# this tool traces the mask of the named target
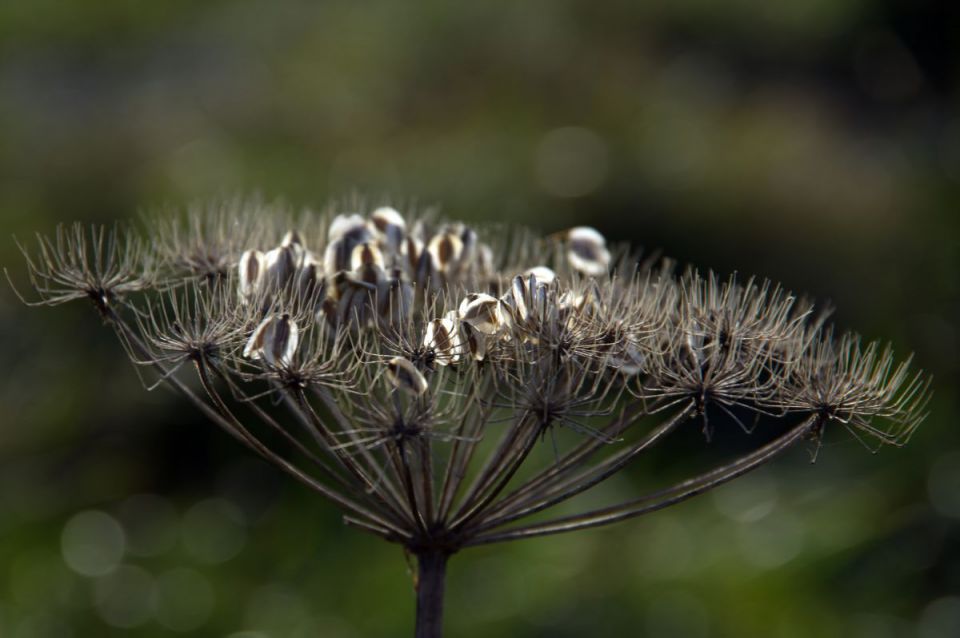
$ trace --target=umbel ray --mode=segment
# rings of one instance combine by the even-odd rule
[[[33,293],[25,303],[50,306],[87,298],[116,335],[148,389],[170,385],[236,440],[340,508],[347,524],[404,547],[418,562],[416,636],[441,636],[445,567],[450,557],[469,547],[591,528],[642,515],[684,501],[755,469],[798,442],[810,441],[816,450],[826,427],[840,426],[870,447],[904,444],[924,417],[930,380],[886,346],[837,332],[811,304],[770,281],[676,271],[669,262],[646,263],[625,247],[611,247],[595,229],[581,226],[543,238],[521,230],[483,234],[464,224],[401,213],[387,205],[364,213],[296,214],[257,202],[232,202],[190,209],[186,215],[152,218],[138,227],[65,227],[22,248]],[[763,442],[738,458],[720,458],[712,469],[623,502],[601,506],[584,493],[635,463],[649,450],[683,428],[701,428],[708,443],[718,415],[725,426],[752,428],[749,412],[765,415]],[[555,508],[576,498],[579,514],[551,515]]]

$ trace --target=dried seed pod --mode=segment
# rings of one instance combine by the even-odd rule
[[[433,268],[437,272],[445,274],[455,271],[459,266],[464,250],[464,245],[457,233],[445,232],[433,236],[427,246],[427,251],[431,256]]]
[[[304,243],[302,240],[302,238],[298,232],[294,230],[289,230],[284,236],[281,242],[281,246],[287,246],[294,245],[298,246],[303,247]]]
[[[556,273],[550,268],[542,265],[530,268],[523,272],[524,279],[534,278],[539,285],[551,285],[556,279]]]
[[[522,331],[531,332],[536,331],[537,325],[543,319],[548,307],[555,305],[548,303],[548,284],[555,280],[555,273],[549,268],[539,266],[527,270],[524,275],[516,275],[511,283],[511,287],[507,294],[502,298],[506,305],[511,309],[514,322]]]
[[[266,267],[264,254],[257,250],[246,250],[241,257],[238,266],[239,273],[238,284],[238,293],[242,300],[246,301],[256,293],[260,286],[263,279]]]
[[[610,254],[606,247],[605,239],[598,231],[591,227],[581,226],[569,230],[566,234],[568,245],[567,257],[572,267],[583,274],[589,276],[601,276],[607,273],[611,258]]]
[[[301,299],[308,299],[314,295],[317,289],[318,283],[322,282],[322,275],[320,271],[319,265],[312,257],[310,253],[306,253],[303,262],[298,271],[296,278],[296,283]]]
[[[265,279],[268,285],[276,289],[280,289],[286,286],[296,272],[298,259],[297,260],[296,250],[293,245],[287,245],[278,247],[267,252],[264,257],[265,269]]]
[[[328,243],[324,255],[324,269],[327,274],[332,274],[344,270],[350,269],[350,262],[354,248],[359,244],[373,240],[373,236],[368,227],[363,217],[357,214],[346,214],[335,217],[331,224],[328,234]]]
[[[424,253],[422,242],[414,237],[408,235],[402,243],[400,252],[404,258],[405,268],[408,268],[408,272],[412,274],[417,272],[421,254]]]
[[[383,278],[377,285],[377,310],[379,318],[391,326],[400,326],[409,315],[414,303],[414,291],[412,285],[403,279],[400,273],[394,270],[390,278]]]
[[[469,324],[478,331],[486,335],[497,335],[504,326],[503,315],[504,311],[509,312],[507,308],[501,309],[502,302],[496,298],[484,293],[471,293],[464,298],[459,307],[459,317],[461,321]]]
[[[374,242],[364,242],[355,246],[351,254],[350,269],[353,272],[362,280],[371,284],[377,284],[383,277],[384,261],[383,254]]]
[[[255,360],[264,359],[270,366],[287,365],[293,362],[299,340],[299,329],[288,313],[277,315],[270,315],[259,324],[250,337],[243,351],[243,356]]]
[[[365,219],[359,214],[354,213],[352,214],[341,214],[336,216],[331,222],[328,232],[328,242],[333,242],[343,239],[355,243],[366,241],[371,237]]]
[[[458,322],[461,342],[461,349],[475,360],[480,361],[484,360],[488,352],[487,341],[487,337],[468,323],[462,321]]]
[[[349,262],[350,254],[347,250],[347,244],[341,239],[337,239],[329,243],[325,249],[323,265],[325,273],[332,274],[347,270],[349,267]]]
[[[434,361],[439,365],[456,364],[460,359],[462,352],[462,346],[460,336],[459,322],[456,318],[455,312],[452,317],[449,313],[445,318],[431,320],[427,325],[424,333],[423,346],[430,349],[434,352]]]
[[[421,396],[427,391],[428,387],[426,379],[420,371],[407,359],[400,357],[394,357],[387,362],[387,376],[395,387],[414,396]]]
[[[378,208],[371,213],[370,222],[375,232],[387,247],[392,256],[400,253],[400,247],[405,235],[406,224],[401,214],[394,208],[388,206]]]
[[[336,314],[338,326],[355,325],[366,325],[370,315],[373,298],[377,291],[377,286],[362,280],[352,273],[343,270],[334,278],[334,296],[337,301],[337,309]]]

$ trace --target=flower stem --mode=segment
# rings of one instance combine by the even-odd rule
[[[442,637],[443,602],[446,567],[448,556],[445,552],[434,550],[426,550],[417,555],[418,564],[416,623],[415,638],[438,638]]]

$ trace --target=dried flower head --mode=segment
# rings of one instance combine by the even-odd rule
[[[343,509],[346,522],[416,553],[422,567],[418,614],[424,627],[439,628],[438,576],[448,556],[467,547],[603,525],[672,505],[742,475],[804,439],[819,439],[826,423],[837,422],[877,443],[902,444],[923,418],[930,381],[874,342],[864,347],[854,335],[837,336],[810,304],[769,281],[674,273],[671,263],[642,262],[625,248],[612,250],[594,228],[578,227],[540,239],[525,231],[485,234],[466,225],[401,214],[386,205],[365,213],[293,215],[264,205],[232,203],[192,211],[189,219],[149,221],[142,241],[131,229],[59,229],[52,239],[40,237],[36,254],[24,250],[30,279],[42,305],[88,298],[109,322],[139,369],[154,371],[148,385],[171,384],[238,441]],[[704,473],[632,500],[567,516],[523,522],[598,485],[698,416],[705,434],[734,422],[750,411],[790,423],[770,442]],[[197,395],[182,378],[192,367],[204,392]],[[532,454],[538,445],[548,445],[548,454]]]

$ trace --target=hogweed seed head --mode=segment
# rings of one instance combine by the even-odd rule
[[[642,262],[625,248],[610,248],[597,230],[582,226],[541,239],[525,231],[485,234],[460,223],[442,223],[382,206],[370,212],[296,216],[259,203],[232,202],[193,210],[188,218],[150,220],[141,236],[130,229],[61,228],[23,255],[39,304],[53,305],[87,297],[110,323],[139,370],[153,370],[151,385],[170,383],[235,438],[344,510],[346,522],[424,555],[449,554],[468,546],[570,531],[613,522],[666,507],[744,474],[803,439],[818,438],[831,421],[878,444],[903,445],[924,417],[931,381],[887,348],[849,334],[838,336],[811,304],[770,281],[685,272],[677,276],[669,260]],[[635,500],[533,524],[519,521],[569,500],[605,480],[697,416],[708,438],[718,421],[739,423],[745,411],[792,423],[771,442],[717,468]],[[192,367],[205,394],[199,396],[182,378]],[[546,455],[530,454],[541,443],[553,449]]]

